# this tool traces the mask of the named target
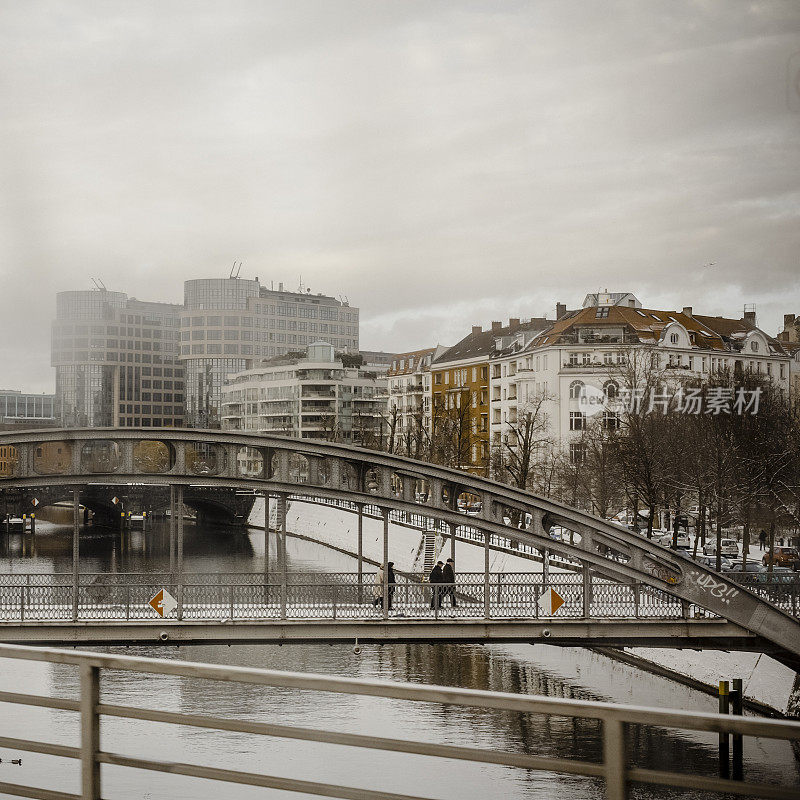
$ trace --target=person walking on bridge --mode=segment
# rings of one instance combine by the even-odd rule
[[[384,574],[383,567],[381,564],[377,570],[374,579],[373,598],[373,605],[382,608],[383,604],[383,590]]]
[[[396,585],[396,579],[393,567],[394,567],[394,562],[388,562],[387,567],[388,599],[388,610],[392,610],[393,601]]]
[[[456,596],[454,561],[452,558],[448,558],[442,570],[442,577],[444,585],[442,589],[442,602],[448,595],[451,599],[451,608],[457,607]]]
[[[441,609],[441,597],[443,578],[442,562],[438,561],[430,573],[429,580],[432,590],[430,609]]]

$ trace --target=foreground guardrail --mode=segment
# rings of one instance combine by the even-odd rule
[[[527,770],[541,770],[603,779],[607,800],[625,800],[631,782],[755,797],[796,799],[800,787],[730,780],[716,777],[630,767],[626,751],[626,730],[631,724],[800,741],[800,722],[622,705],[600,702],[308,674],[7,645],[0,645],[0,657],[77,666],[80,672],[80,696],[78,700],[0,691],[0,702],[80,713],[80,741],[70,746],[35,740],[0,736],[0,747],[80,760],[82,793],[78,795],[1,782],[0,791],[20,797],[95,800],[101,798],[102,764],[352,800],[425,800],[382,790],[309,781],[298,778],[241,771],[200,764],[155,760],[106,751],[100,747],[101,718],[112,717],[172,724],[196,728],[243,733],[506,766]],[[100,689],[103,669],[344,694],[534,714],[601,720],[603,742],[602,761],[544,757],[516,752],[374,736],[113,704],[101,702]]]

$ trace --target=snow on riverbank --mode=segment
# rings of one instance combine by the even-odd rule
[[[796,673],[768,656],[761,654],[707,650],[697,651],[651,648],[625,648],[630,654],[714,688],[720,680],[743,679],[745,695],[782,713],[786,710],[795,687]],[[357,551],[357,519],[355,514],[334,507],[298,501],[289,503],[287,510],[287,527],[289,531],[353,554]],[[419,556],[424,545],[424,535],[417,529],[390,522],[389,545],[389,560],[394,562],[396,569],[405,572],[418,571]],[[383,524],[381,520],[363,516],[363,558],[379,564],[383,557]],[[538,562],[505,553],[490,551],[490,572],[541,572],[541,566]],[[482,572],[484,568],[484,551],[482,546],[458,541],[456,547],[456,567],[458,572]],[[264,501],[259,496],[248,521],[254,526],[263,527]],[[271,509],[271,526],[275,526],[276,507],[273,502]],[[440,555],[444,558],[449,557],[449,541]]]

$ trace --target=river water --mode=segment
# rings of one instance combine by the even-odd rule
[[[107,650],[161,658],[444,685],[714,711],[716,699],[585,650],[541,645],[501,645],[393,644],[365,646],[357,657],[350,646],[294,645],[201,646],[186,648],[111,648]],[[600,760],[601,734],[599,722],[393,701],[118,673],[104,674],[101,699],[108,702],[346,731],[544,755]],[[434,798],[602,798],[602,782],[590,779],[321,744],[104,718],[101,745],[104,750],[171,761],[183,761]],[[145,533],[88,528],[81,537],[81,572],[156,572],[168,570],[168,536],[163,524]],[[306,797],[297,793],[251,788],[115,767],[103,767],[104,798],[234,799]],[[628,733],[630,760],[640,766],[713,775],[717,766],[716,736],[634,726]],[[263,532],[186,525],[185,570],[257,572],[263,569]],[[0,572],[69,572],[71,568],[71,532],[68,526],[39,521],[36,535],[0,536]],[[0,780],[77,793],[79,789],[76,761],[0,749]],[[75,744],[78,731],[76,714],[0,704],[0,735]],[[77,698],[77,671],[71,667],[0,660],[0,689]],[[745,739],[745,778],[800,786],[800,763],[788,743]],[[288,539],[289,570],[328,572],[356,570],[353,558],[307,540]],[[700,795],[656,788],[633,787],[632,798],[698,797]],[[22,767],[8,764],[7,758],[23,756]]]

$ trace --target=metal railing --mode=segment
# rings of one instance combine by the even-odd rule
[[[0,702],[79,713],[80,717],[80,740],[72,745],[1,736],[0,747],[80,760],[81,795],[1,782],[0,791],[20,797],[95,800],[101,798],[102,764],[322,796],[358,800],[420,800],[425,799],[371,788],[312,781],[296,777],[226,769],[212,765],[151,759],[102,750],[100,736],[103,717],[165,723],[197,729],[232,732],[429,757],[431,770],[438,768],[434,759],[451,759],[528,770],[539,770],[603,780],[607,800],[626,800],[631,783],[758,797],[792,800],[798,796],[798,786],[785,786],[631,766],[626,747],[626,735],[632,725],[800,741],[800,722],[625,705],[591,701],[299,673],[8,645],[0,645],[0,657],[77,666],[81,678],[79,699],[0,691]],[[104,702],[101,693],[102,670],[173,676],[190,680],[206,680],[398,700],[601,721],[602,729],[602,760],[542,756],[500,749],[386,737],[218,716],[192,714]]]
[[[159,618],[148,602],[162,588],[181,598],[176,614],[179,619],[202,621],[381,619],[383,586],[375,583],[375,573],[326,573],[286,572],[284,582],[280,571],[267,573],[186,573],[181,581],[169,573],[80,573],[76,591],[71,574],[0,574],[0,622],[83,621],[111,620],[133,621]],[[438,619],[442,616],[466,619],[538,619],[545,616],[538,605],[543,593],[552,588],[564,599],[557,616],[563,619],[632,619],[661,620],[714,618],[708,611],[642,583],[619,583],[588,574],[510,572],[492,573],[459,573],[454,584],[432,584],[413,574],[396,574],[396,582],[388,586],[389,608],[393,615],[414,619]]]

